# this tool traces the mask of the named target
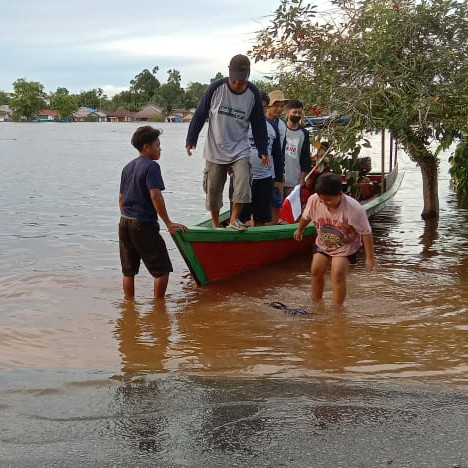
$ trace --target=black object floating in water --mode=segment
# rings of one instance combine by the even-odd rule
[[[300,308],[295,308],[297,309],[287,307],[286,305],[280,302],[273,302],[269,303],[265,303],[271,307],[281,310],[290,315],[305,315],[309,313],[304,309]]]

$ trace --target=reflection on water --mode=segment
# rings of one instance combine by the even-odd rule
[[[422,209],[421,177],[418,168],[400,153],[400,167],[406,174],[395,200],[372,220],[379,271],[372,275],[365,272],[362,254],[349,276],[349,293],[344,310],[331,309],[331,293],[328,281],[323,305],[311,305],[309,297],[309,255],[206,287],[197,287],[167,233],[163,233],[171,250],[175,271],[170,281],[168,298],[164,301],[152,300],[152,279],[143,271],[136,280],[137,301],[122,301],[117,243],[117,192],[121,167],[134,155],[128,142],[136,125],[6,125],[0,144],[1,159],[10,176],[0,187],[0,213],[4,222],[0,236],[0,355],[0,371],[25,367],[52,368],[113,369],[130,378],[143,373],[171,373],[255,377],[312,377],[354,380],[410,380],[454,386],[467,386],[468,370],[468,211],[460,209],[448,188],[446,156],[442,156],[440,197],[441,215],[439,222],[423,222],[420,217]],[[200,180],[203,164],[200,152],[190,159],[183,153],[186,125],[165,124],[162,140],[162,169],[167,188],[165,196],[172,218],[189,225],[205,215]],[[305,316],[291,316],[268,306],[267,302],[280,301],[293,308],[304,308],[310,313]],[[36,170],[32,180],[24,175],[24,168],[33,165]],[[37,150],[24,153],[25,139]]]

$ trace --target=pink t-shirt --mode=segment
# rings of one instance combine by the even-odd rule
[[[343,194],[341,201],[336,210],[330,211],[320,200],[318,194],[313,194],[309,198],[302,214],[302,218],[313,222],[317,230],[316,244],[319,249],[331,256],[346,256],[354,254],[361,247],[361,235],[372,233],[371,228],[365,210],[359,202],[347,195]]]

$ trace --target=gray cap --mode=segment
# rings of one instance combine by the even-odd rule
[[[244,55],[239,54],[232,57],[229,66],[229,79],[232,81],[243,80],[247,80],[250,74],[250,61],[248,57]]]

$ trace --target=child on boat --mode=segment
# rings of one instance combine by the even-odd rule
[[[312,221],[316,227],[317,233],[311,265],[311,288],[313,300],[319,300],[323,297],[324,283],[324,275],[331,264],[331,275],[333,295],[333,304],[341,306],[344,302],[346,295],[346,280],[349,264],[356,264],[356,253],[362,242],[364,246],[366,267],[367,271],[374,271],[376,267],[374,256],[372,232],[365,210],[357,201],[342,192],[342,180],[340,175],[332,173],[325,173],[318,178],[315,189],[316,193],[309,198],[299,223],[298,227],[294,233],[294,238],[301,242],[303,230]]]
[[[161,152],[159,136],[161,132],[149,126],[138,127],[132,137],[131,143],[139,152],[139,156],[127,164],[122,171],[119,198],[119,204],[121,215],[119,226],[119,239],[120,255],[123,277],[123,287],[125,298],[134,298],[134,277],[139,271],[141,259],[154,279],[154,298],[163,298],[166,290],[172,266],[165,243],[159,232],[158,214],[171,233],[178,229],[187,230],[185,226],[171,221],[167,212],[162,192],[165,188],[158,162]]]

